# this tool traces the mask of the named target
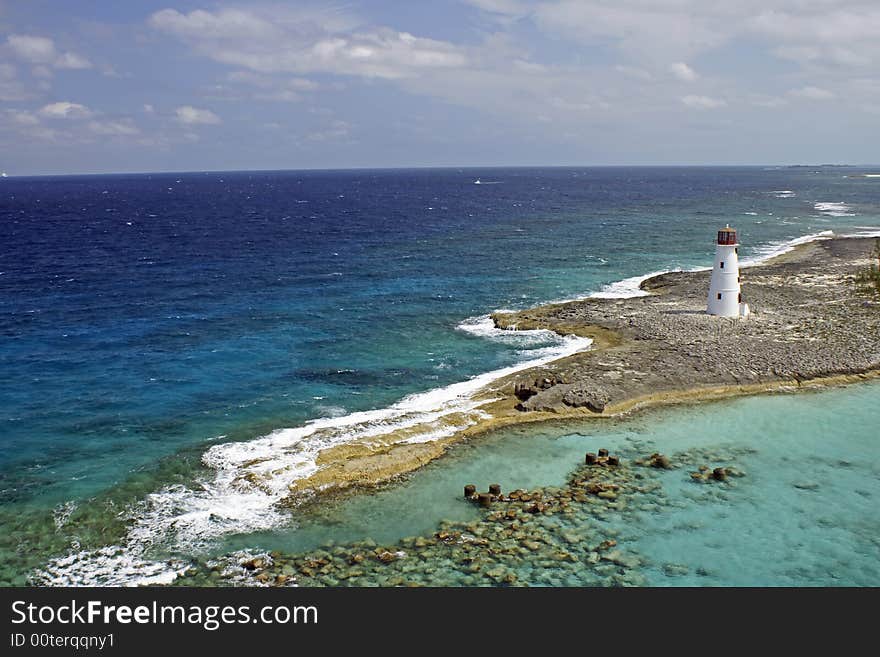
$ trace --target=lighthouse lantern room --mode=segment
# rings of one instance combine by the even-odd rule
[[[718,231],[715,258],[711,279],[708,297],[708,314],[725,317],[746,317],[749,313],[749,306],[742,301],[738,256],[737,230],[728,226]]]

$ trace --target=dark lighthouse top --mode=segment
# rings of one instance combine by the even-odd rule
[[[728,226],[718,231],[717,242],[720,245],[737,245],[737,238],[736,229],[735,229]]]

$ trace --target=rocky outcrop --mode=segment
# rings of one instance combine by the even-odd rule
[[[567,406],[574,407],[584,407],[593,412],[598,413],[602,413],[611,400],[611,396],[608,391],[600,387],[591,387],[577,386],[569,390],[563,395],[562,400]]]
[[[712,317],[704,311],[709,272],[672,272],[646,280],[643,286],[651,295],[624,299],[588,299],[534,308],[517,313],[496,313],[494,320],[498,327],[540,328],[600,337],[592,350],[542,367],[540,379],[516,386],[517,410],[561,412],[581,407],[597,414],[634,404],[686,393],[697,399],[704,388],[720,395],[786,383],[798,386],[813,379],[858,375],[880,369],[880,314],[852,282],[874,245],[872,239],[850,238],[813,242],[772,261],[742,270],[743,290],[753,312],[746,320]],[[617,335],[617,342],[607,336]]]

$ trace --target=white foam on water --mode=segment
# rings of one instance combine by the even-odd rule
[[[605,285],[601,290],[590,294],[587,298],[612,299],[618,299],[631,298],[647,296],[651,293],[641,288],[641,284],[646,280],[658,275],[674,272],[681,272],[681,268],[656,271],[644,275],[636,276],[625,279]]]
[[[635,276],[605,285],[600,291],[586,295],[559,301],[558,303],[582,300],[588,298],[621,299],[647,296],[651,293],[640,288],[643,281],[662,274],[686,271],[691,272],[708,271],[712,268],[705,265],[688,269],[676,268],[656,271],[643,275]],[[834,236],[833,230],[827,230],[787,240],[768,243],[755,249],[755,255],[741,260],[742,266],[753,266],[794,249],[798,245],[822,239],[827,239]]]
[[[844,202],[815,202],[813,208],[818,211],[829,216],[837,217],[850,216],[855,216],[857,213],[851,212],[852,208]]]
[[[553,343],[553,349],[564,343],[562,336],[549,330],[540,329],[530,330],[501,329],[496,327],[490,315],[482,315],[466,319],[457,325],[456,329],[475,336],[512,346],[528,347]],[[498,309],[496,313],[515,312],[507,309]]]
[[[407,396],[388,407],[313,420],[302,426],[280,429],[254,440],[217,444],[208,449],[201,459],[213,472],[197,486],[170,485],[147,496],[130,514],[132,524],[122,544],[96,550],[74,552],[49,562],[41,572],[34,574],[34,581],[45,585],[137,585],[170,583],[184,571],[187,565],[178,559],[158,561],[145,556],[154,545],[173,552],[192,553],[224,535],[255,532],[291,523],[291,515],[278,504],[289,494],[292,485],[318,471],[317,457],[323,450],[359,439],[379,437],[401,430],[412,430],[404,442],[412,444],[434,441],[451,436],[488,416],[481,408],[494,399],[476,399],[474,394],[498,379],[588,349],[592,340],[575,336],[560,336],[549,331],[521,331],[496,329],[488,315],[463,321],[459,329],[490,339],[509,339],[522,346],[552,342],[544,348],[520,351],[527,357],[513,365],[478,375],[464,381]]]
[[[160,561],[145,560],[121,546],[110,546],[95,550],[75,552],[63,557],[52,560],[43,570],[35,574],[32,579],[35,584],[46,586],[150,586],[170,584],[186,570],[189,565],[180,560]]]
[[[783,241],[773,242],[755,248],[755,254],[748,258],[741,259],[741,264],[745,267],[757,265],[768,260],[783,254],[789,252],[799,245],[811,242],[830,238],[834,236],[833,231],[829,230],[823,231]]]
[[[858,232],[846,234],[842,237],[853,238],[861,238],[880,237],[880,231],[877,227],[863,226],[857,226]]]
[[[796,196],[795,192],[791,190],[775,190],[771,192],[776,198],[790,198]]]

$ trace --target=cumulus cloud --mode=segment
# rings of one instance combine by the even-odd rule
[[[296,101],[321,88],[330,88],[333,83],[319,85],[307,77],[316,74],[390,81],[410,92],[497,114],[529,116],[544,114],[557,118],[563,113],[579,117],[584,107],[601,105],[590,78],[583,76],[577,79],[578,71],[533,62],[516,38],[505,34],[489,34],[481,43],[465,45],[429,38],[382,26],[368,26],[340,11],[299,14],[299,10],[273,8],[272,12],[250,4],[247,10],[222,9],[184,13],[169,8],[151,15],[151,27],[185,42],[193,52],[232,67],[226,82],[254,87],[254,91],[237,89],[231,93],[226,85],[215,85],[211,91],[227,99]]]
[[[672,74],[681,80],[689,82],[696,80],[698,76],[694,70],[687,64],[683,62],[676,62],[669,67]]]
[[[92,66],[91,62],[83,56],[73,52],[67,52],[59,53],[52,39],[45,37],[29,35],[12,34],[7,39],[7,46],[17,58],[32,64],[51,66],[61,69],[86,69]]]
[[[190,11],[165,8],[150,15],[149,24],[155,31],[186,44],[192,53],[229,67],[225,79],[215,81],[204,98],[221,97],[228,101],[299,101],[334,87],[329,75],[390,81],[400,89],[533,126],[542,121],[547,127],[543,134],[563,134],[588,119],[598,125],[619,125],[635,115],[659,115],[677,106],[710,112],[740,99],[730,111],[779,106],[796,98],[785,90],[809,80],[818,87],[843,90],[847,87],[832,77],[845,74],[837,71],[813,75],[817,67],[873,60],[872,27],[863,25],[853,31],[854,39],[841,38],[844,13],[870,22],[875,12],[868,0],[774,0],[772,17],[765,0],[742,0],[736,3],[699,0],[464,0],[483,12],[479,17],[491,25],[482,40],[441,38],[370,23],[350,14],[350,7],[321,10],[255,3]],[[722,58],[734,62],[748,50],[738,77],[736,68],[723,67],[724,86],[711,70]],[[562,59],[554,47],[542,51],[544,41],[569,41]],[[804,72],[772,64],[773,57],[795,60]],[[757,90],[780,88],[779,98],[762,97]],[[694,85],[685,96],[672,79]],[[795,28],[783,24],[795,18],[800,20]]]
[[[256,11],[224,9],[213,12],[199,10],[184,14],[172,8],[153,13],[149,23],[156,29],[175,36],[194,47],[198,52],[220,62],[262,73],[330,73],[392,79],[416,75],[426,69],[461,67],[467,61],[462,49],[450,43],[421,37],[387,28],[379,28],[363,31],[340,30],[340,25],[347,27],[347,23],[331,20],[321,21],[310,15],[308,21],[293,16],[283,20],[272,20]]]
[[[44,106],[36,111],[18,110],[6,110],[5,115],[5,123],[0,124],[0,128],[8,127],[23,137],[45,141],[53,141],[69,145],[93,142],[97,139],[116,139],[136,138],[140,136],[140,130],[130,117],[105,117],[81,104],[66,102],[56,102]]]
[[[546,32],[582,43],[608,42],[629,55],[647,61],[680,58],[745,39],[763,39],[777,56],[789,59],[844,66],[868,66],[880,62],[880,6],[874,0],[774,0],[770,9],[766,0],[739,0],[735,3],[711,2],[704,0],[614,0],[547,0],[529,5],[517,0],[464,0],[494,16],[531,21]]]
[[[42,64],[50,63],[55,60],[56,55],[55,46],[53,40],[43,37],[13,34],[7,38],[7,44],[14,54],[18,58],[31,63]]]
[[[687,106],[698,109],[714,109],[722,107],[726,105],[726,101],[723,100],[701,95],[688,95],[681,98],[681,102]]]
[[[212,125],[221,124],[221,118],[209,109],[202,109],[187,105],[179,107],[175,110],[176,120],[182,124],[193,125]]]
[[[81,119],[90,117],[93,113],[90,109],[81,104],[65,101],[48,104],[39,110],[39,114],[45,118],[54,119]]]
[[[599,0],[552,0],[535,6],[532,16],[537,25],[547,31],[578,41],[608,41],[633,56],[649,61],[658,58],[686,57],[695,53],[724,43],[727,38],[727,30],[713,17],[707,17],[702,5],[707,4],[690,0],[681,0],[677,2],[648,2],[644,0],[621,0],[614,2]]]

